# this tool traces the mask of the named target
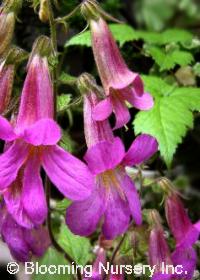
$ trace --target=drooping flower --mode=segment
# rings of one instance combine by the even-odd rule
[[[153,105],[153,99],[150,94],[144,92],[143,83],[139,75],[129,70],[120,53],[119,49],[107,24],[101,15],[103,12],[95,1],[83,1],[82,6],[82,11],[86,16],[90,24],[92,39],[92,45],[94,56],[100,77],[105,91],[106,97],[103,101],[100,101],[98,105],[93,109],[94,113],[93,115],[96,121],[105,120],[114,111],[116,119],[115,129],[119,128],[125,125],[130,119],[129,111],[126,105],[126,100],[135,107],[142,110],[149,110]]]
[[[179,270],[179,273],[172,277],[173,280],[183,280],[181,279],[188,280],[192,280],[193,278],[194,272],[196,268],[197,262],[197,255],[195,250],[193,249],[195,248],[189,247],[185,248],[179,247],[180,248],[176,248],[174,252],[172,254],[172,259],[174,267],[176,267],[181,265],[182,266]]]
[[[92,266],[92,275],[93,276],[84,278],[84,280],[88,279],[95,280],[103,280],[104,278],[104,277],[103,273],[99,273],[101,272],[99,268],[100,264],[106,265],[105,264],[106,260],[106,252],[103,248],[99,247],[96,254],[96,258]]]
[[[151,213],[152,223],[153,223],[152,228],[150,232],[149,241],[148,255],[149,263],[151,267],[155,267],[154,274],[152,278],[152,280],[166,280],[171,279],[171,275],[170,271],[165,271],[163,268],[163,263],[165,267],[166,266],[169,265],[173,265],[169,248],[166,241],[164,236],[164,232],[161,224],[159,214],[155,210],[153,211],[152,209]]]
[[[47,58],[36,54],[32,57],[28,69],[28,73],[24,85],[21,97],[19,112],[14,128],[5,118],[0,117],[0,138],[8,142],[13,142],[10,146],[0,157],[0,191],[4,194],[6,203],[9,211],[20,224],[29,228],[33,226],[43,223],[47,214],[47,209],[46,200],[40,175],[40,169],[43,167],[51,181],[59,190],[63,195],[73,200],[82,200],[89,196],[93,184],[93,180],[91,174],[86,165],[67,152],[60,148],[57,144],[61,137],[60,129],[53,119],[53,95],[52,84],[48,67]]]
[[[3,61],[0,65],[0,114],[1,114],[6,110],[10,100],[12,90],[14,74],[14,65],[6,65]]]
[[[192,223],[187,213],[181,200],[175,192],[172,192],[172,193],[168,195],[165,201],[165,211],[168,224],[173,235],[176,241],[176,246],[178,247],[185,248],[190,247],[198,240],[200,233],[200,232],[196,226],[192,224]]]
[[[85,96],[84,103],[84,113],[85,135],[88,146],[88,150],[84,158],[87,163],[90,170],[95,177],[95,184],[94,189],[90,197],[83,201],[79,202],[75,202],[67,209],[66,222],[73,233],[80,235],[89,235],[94,232],[101,219],[103,221],[102,232],[106,239],[112,239],[126,231],[129,225],[131,216],[132,216],[136,224],[140,225],[142,221],[140,200],[134,184],[130,178],[126,173],[125,167],[139,164],[151,157],[157,150],[157,143],[155,139],[148,135],[138,136],[126,153],[122,141],[118,138],[114,138],[111,128],[108,123],[108,121],[98,122],[93,121],[91,114],[93,107],[98,101],[96,95],[89,93]]]
[[[163,229],[161,224],[159,214],[154,209],[151,214],[153,225],[150,233],[149,242],[149,247],[148,252],[149,262],[150,266],[155,268],[154,273],[152,280],[177,280],[181,279],[187,280],[191,280],[196,266],[197,260],[196,254],[195,250],[191,247],[185,248],[177,247],[171,255],[166,239],[165,238]]]
[[[45,252],[50,245],[51,244],[48,232],[46,228],[42,226],[34,229],[26,229],[17,224],[10,214],[8,213],[4,203],[2,202],[0,206],[0,230],[1,236],[3,240],[8,246],[13,257],[18,261],[23,262],[30,261],[32,256],[41,257]]]

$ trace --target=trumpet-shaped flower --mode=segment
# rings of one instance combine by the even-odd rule
[[[60,129],[53,119],[53,90],[46,57],[41,57],[35,54],[29,66],[27,76],[23,88],[18,116],[14,127],[4,118],[0,116],[0,138],[8,142],[12,142],[9,147],[0,157],[0,191],[4,194],[6,203],[9,211],[18,222],[24,226],[30,227],[43,223],[47,214],[47,207],[40,171],[41,167],[43,167],[51,181],[59,190],[63,195],[73,200],[82,200],[89,196],[93,184],[91,175],[86,165],[67,152],[60,148],[57,144],[61,137]]]
[[[173,193],[166,198],[165,205],[165,210],[168,223],[172,233],[175,238],[177,247],[185,248],[190,247],[198,240],[199,236],[199,231],[197,226],[192,224],[182,202],[178,196],[177,194]]]
[[[115,129],[120,128],[128,122],[130,118],[130,114],[125,102],[127,101],[135,107],[142,110],[149,110],[153,105],[153,99],[150,94],[144,92],[143,83],[139,75],[129,70],[122,57],[115,41],[105,21],[100,16],[97,20],[91,19],[90,22],[92,37],[92,45],[95,59],[100,77],[107,97],[102,101],[93,109],[94,113],[93,115],[95,120],[105,120],[114,111],[116,119]]]
[[[87,163],[90,170],[95,178],[95,184],[94,189],[89,198],[80,202],[74,202],[67,210],[66,220],[67,224],[73,233],[81,235],[89,235],[96,230],[98,224],[102,219],[102,231],[106,239],[112,239],[126,231],[129,225],[131,216],[132,216],[136,224],[140,225],[142,221],[140,200],[137,191],[133,182],[126,173],[125,167],[139,164],[151,157],[157,150],[157,143],[155,139],[148,135],[138,136],[126,153],[122,141],[118,138],[113,137],[111,128],[104,122],[91,122],[91,113],[94,103],[90,101],[92,96],[85,95],[86,105],[88,106],[84,107],[85,115],[85,124],[92,124],[85,126],[86,139],[90,146],[84,158]]]
[[[47,229],[41,226],[37,228],[33,229],[26,229],[18,225],[9,213],[8,213],[4,203],[1,203],[0,208],[0,232],[3,240],[8,246],[13,257],[18,261],[23,262],[30,261],[31,257],[34,256],[41,257],[45,252],[50,245],[50,240]]]
[[[167,242],[165,238],[164,233],[162,226],[159,221],[159,215],[155,212],[153,212],[157,215],[154,215],[154,224],[151,230],[149,240],[149,247],[148,251],[149,263],[154,268],[154,272],[152,280],[177,280],[181,279],[187,280],[191,280],[197,263],[197,258],[195,250],[191,247],[184,248],[178,247],[175,250],[171,255]]]

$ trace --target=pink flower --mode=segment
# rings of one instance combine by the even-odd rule
[[[12,91],[13,80],[14,76],[14,65],[5,65],[5,61],[0,64],[0,114],[1,114],[6,110],[9,103]]]
[[[166,240],[164,236],[164,232],[159,220],[159,216],[156,211],[152,211],[152,217],[153,225],[150,233],[148,253],[149,261],[150,266],[155,268],[154,273],[152,280],[182,280],[184,277],[184,280],[191,280],[197,263],[197,258],[195,250],[191,247],[184,248],[178,246],[172,254],[171,254]],[[179,271],[173,270],[179,265]]]
[[[0,116],[0,138],[8,142],[12,142],[9,147],[0,157],[0,190],[3,194],[9,211],[15,219],[20,224],[29,228],[33,226],[42,224],[46,218],[47,212],[46,198],[44,193],[42,180],[40,176],[40,170],[42,166],[53,184],[57,185],[56,186],[63,195],[73,200],[82,200],[90,195],[93,184],[92,177],[86,165],[58,146],[57,144],[61,137],[60,129],[53,119],[53,90],[46,57],[41,57],[35,54],[29,66],[28,73],[23,88],[18,116],[16,122],[14,129],[9,122]]]
[[[140,225],[142,221],[140,200],[134,184],[130,177],[126,174],[125,167],[139,164],[148,159],[157,151],[157,143],[155,139],[148,135],[138,136],[126,153],[122,141],[118,138],[114,138],[112,131],[107,121],[101,122],[93,122],[91,116],[91,112],[97,100],[94,94],[91,95],[86,95],[84,104],[85,130],[86,140],[89,146],[89,148],[84,158],[87,163],[90,170],[95,178],[95,183],[92,194],[86,199],[80,202],[75,202],[67,209],[66,222],[73,233],[80,235],[89,235],[94,232],[101,219],[102,221],[102,231],[106,239],[112,239],[126,231],[129,225],[131,216],[134,218],[136,224]]]
[[[126,124],[130,119],[129,111],[125,103],[127,101],[135,107],[142,110],[149,110],[153,105],[153,100],[150,94],[144,92],[142,80],[138,74],[129,70],[122,57],[115,41],[105,21],[101,18],[95,20],[91,19],[90,22],[92,37],[92,43],[94,55],[100,77],[105,91],[106,97],[107,98],[100,102],[93,110],[94,112],[93,116],[96,121],[105,120],[114,111],[116,118],[116,124],[114,128],[115,129],[119,128]]]
[[[30,260],[33,255],[38,257],[42,256],[50,245],[50,240],[47,229],[41,226],[37,228],[33,229],[27,229],[23,228],[17,224],[9,213],[8,213],[4,203],[0,203],[0,232],[3,240],[8,246],[13,257],[17,260],[21,262],[31,261]]]
[[[196,226],[192,224],[182,202],[176,193],[173,193],[167,197],[165,203],[165,209],[167,221],[171,231],[175,238],[177,247],[185,248],[190,247],[198,240],[199,236],[199,232],[200,232]]]

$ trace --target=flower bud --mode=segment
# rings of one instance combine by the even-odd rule
[[[1,114],[7,109],[10,99],[12,91],[14,76],[14,65],[7,65],[6,66],[5,61],[0,64],[0,114]]]
[[[158,275],[158,277],[163,273],[162,266],[164,262],[165,265],[172,265],[172,263],[170,251],[164,236],[164,232],[161,224],[160,221],[161,220],[159,214],[156,210],[152,210],[149,214],[150,215],[151,227],[152,228],[150,232],[149,241],[149,246],[148,253],[149,263],[151,267],[156,266],[154,274],[154,276]],[[158,279],[163,279],[161,278],[155,278]]]
[[[40,6],[39,13],[39,17],[42,22],[48,22],[49,18],[49,13],[47,0],[40,0]]]
[[[15,22],[15,16],[14,12],[4,13],[4,11],[1,11],[0,14],[0,56],[8,49],[12,39],[14,30]]]

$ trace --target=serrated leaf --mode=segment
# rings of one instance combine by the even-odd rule
[[[139,38],[138,37],[137,33],[133,28],[128,25],[124,24],[110,24],[109,27],[116,41],[117,40],[119,42],[120,46],[129,41],[135,40]],[[78,45],[83,46],[90,47],[91,45],[91,35],[90,31],[86,31],[86,32],[79,34],[71,38],[65,45],[65,47]]]
[[[195,110],[200,111],[200,89],[196,88],[178,88],[174,87],[168,95],[163,94],[159,95],[157,89],[160,88],[163,92],[163,83],[159,78],[153,77],[151,82],[157,84],[157,88],[153,87],[148,81],[147,88],[145,85],[145,89],[153,94],[155,98],[155,105],[151,110],[147,111],[142,111],[137,114],[134,123],[134,129],[136,134],[142,133],[146,133],[156,137],[159,143],[159,148],[162,155],[167,165],[170,166],[175,152],[177,147],[182,141],[183,137],[186,135],[188,128],[193,128],[193,116],[192,111]],[[166,83],[166,89],[168,89],[168,85]],[[149,81],[152,77],[148,77]]]
[[[185,66],[191,64],[194,59],[193,55],[190,52],[178,50],[174,50],[167,52],[165,50],[158,47],[152,46],[147,46],[146,48],[148,53],[150,54],[155,61],[160,67],[160,71],[168,70],[173,69],[176,65]]]
[[[193,38],[193,34],[187,31],[180,29],[169,29],[165,31],[158,33],[158,32],[138,31],[137,30],[137,35],[139,38],[144,40],[145,42],[157,45],[164,45],[172,43],[180,43],[182,44],[191,43]]]
[[[38,261],[39,263],[39,265],[44,265],[48,268],[51,265],[58,267],[58,265],[69,265],[65,259],[64,256],[54,249],[55,248],[50,247],[46,252],[42,258]],[[34,280],[69,280],[73,279],[71,275],[69,274],[60,273],[59,275],[58,273],[52,274],[47,273],[45,274],[34,274],[32,278]]]
[[[71,233],[71,232],[67,227],[65,224],[62,224],[58,238],[58,242],[63,249],[80,265],[84,265],[90,260],[91,256],[91,246],[89,241],[87,238],[78,236]]]
[[[58,112],[63,111],[66,109],[71,100],[71,94],[62,94],[58,96],[57,99],[57,110]]]
[[[59,80],[62,84],[73,85],[74,85],[76,81],[76,77],[70,75],[64,72],[63,71],[59,78]]]

